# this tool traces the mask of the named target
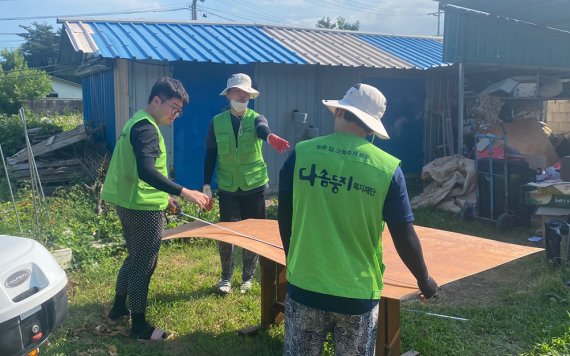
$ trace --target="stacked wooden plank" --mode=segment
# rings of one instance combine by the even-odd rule
[[[46,161],[37,160],[36,165],[42,184],[58,182],[68,182],[81,173],[81,168],[79,160],[75,158],[73,159],[69,159],[59,160],[57,159]],[[30,174],[29,165],[27,162],[11,165],[12,175],[13,179],[18,182],[21,182],[25,180],[29,180]]]
[[[45,140],[32,146],[33,157],[37,157],[47,153],[53,152],[60,149],[81,141],[84,141],[87,137],[85,130],[83,125],[79,125],[77,128],[72,130],[63,132],[59,134],[51,136]],[[27,148],[24,148],[8,159],[11,164],[21,163],[28,161],[28,152]]]
[[[42,186],[48,187],[48,191],[52,190],[56,187],[70,182],[85,175],[82,169],[82,164],[81,160],[78,156],[78,151],[82,151],[87,137],[83,124],[75,129],[50,136],[46,139],[31,146],[31,150],[34,157],[37,171],[39,175]],[[7,159],[11,170],[12,179],[19,184],[30,179],[30,167],[28,155],[28,149],[24,148],[12,156]],[[53,189],[49,189],[51,185]]]

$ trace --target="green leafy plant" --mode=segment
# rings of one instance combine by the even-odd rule
[[[11,51],[7,49],[0,50],[0,56],[5,59],[1,63],[3,68],[0,72],[0,112],[11,114],[15,114],[22,106],[23,101],[37,98],[44,97],[51,91],[51,85],[49,76],[45,71],[37,69],[30,69],[24,60],[24,56],[19,49]]]

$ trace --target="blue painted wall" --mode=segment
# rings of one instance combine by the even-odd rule
[[[248,74],[253,78],[253,65],[235,65],[208,63],[182,63],[173,65],[173,77],[181,81],[189,94],[190,100],[189,105],[185,106],[181,117],[174,121],[174,165],[175,169],[173,176],[178,183],[188,188],[195,189],[201,189],[203,182],[203,170],[205,151],[204,141],[206,136],[209,123],[214,116],[229,107],[226,97],[218,95],[225,87],[230,75],[240,72]],[[251,99],[249,106],[253,109],[253,103]],[[254,81],[253,86],[257,87]]]
[[[84,120],[85,126],[91,130],[95,130],[94,135],[95,140],[106,144],[107,148],[112,152],[116,140],[115,129],[114,78],[112,69],[107,71],[87,76],[82,79]]]
[[[375,144],[382,149],[400,159],[403,173],[417,173],[421,172],[423,165],[424,116],[425,88],[425,79],[393,78],[364,78],[363,82],[377,87],[385,96],[387,100],[387,110],[381,121],[390,136],[390,140],[375,139]]]

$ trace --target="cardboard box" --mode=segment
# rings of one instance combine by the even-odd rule
[[[543,206],[539,206],[536,211],[534,215],[539,215],[541,218],[541,226],[540,230],[542,231],[542,235],[543,237],[545,232],[544,227],[546,222],[551,219],[556,219],[566,221],[570,215],[570,209],[566,208],[547,207]]]
[[[547,181],[543,182],[538,182],[536,183],[532,182],[525,185],[531,187],[535,187],[536,191],[537,191],[541,194],[562,195],[566,195],[570,196],[570,182],[554,181]]]
[[[525,193],[525,203],[529,205],[533,205],[549,207],[566,208],[570,208],[570,196],[566,195],[541,194],[537,191],[531,191]]]

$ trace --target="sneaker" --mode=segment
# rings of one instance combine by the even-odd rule
[[[218,285],[218,291],[222,294],[229,294],[231,291],[231,282],[228,280],[221,279]]]
[[[243,282],[240,287],[240,293],[244,294],[252,288],[252,281],[250,280]]]

